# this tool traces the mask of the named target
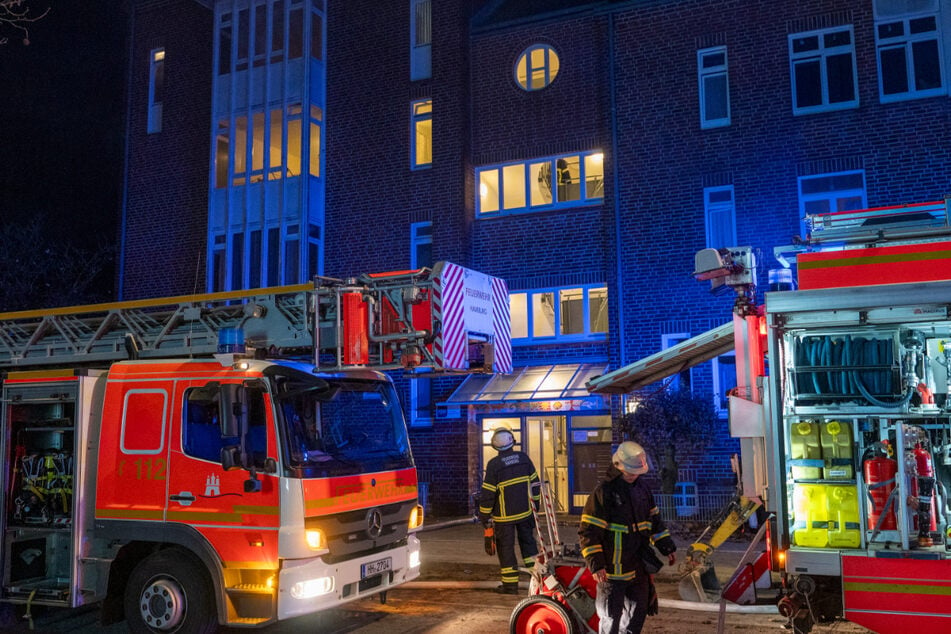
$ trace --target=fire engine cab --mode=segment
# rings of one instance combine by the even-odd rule
[[[371,594],[380,594],[419,575],[420,551],[414,532],[423,522],[415,467],[403,415],[392,380],[380,370],[402,369],[406,375],[512,371],[506,283],[448,262],[436,267],[279,288],[0,314],[0,367],[2,371],[0,533],[0,603],[74,607],[102,602],[104,623],[125,619],[133,632],[214,631],[218,626],[255,627],[328,608]]]

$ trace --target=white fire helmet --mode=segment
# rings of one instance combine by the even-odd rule
[[[620,470],[630,475],[641,475],[647,473],[649,468],[645,451],[639,444],[631,441],[625,441],[620,444],[617,449],[612,458],[614,466]]]
[[[500,427],[494,431],[491,441],[491,445],[498,451],[503,451],[511,448],[514,446],[515,440],[513,433],[508,428]]]

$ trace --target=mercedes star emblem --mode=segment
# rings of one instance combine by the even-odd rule
[[[381,535],[383,528],[383,521],[382,514],[379,509],[374,508],[369,511],[367,515],[367,532],[371,538],[377,538]]]

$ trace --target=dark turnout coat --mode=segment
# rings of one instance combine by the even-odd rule
[[[498,523],[518,522],[532,516],[531,499],[537,504],[540,496],[538,489],[533,487],[539,482],[539,477],[530,459],[525,453],[509,449],[502,451],[490,460],[486,468],[480,495],[479,517],[485,524],[489,518]]]
[[[662,519],[651,492],[641,477],[629,485],[621,476],[621,472],[612,466],[608,471],[606,477],[589,497],[583,510],[579,531],[579,542],[590,572],[606,569],[608,579],[622,581],[634,579],[638,569],[643,569],[640,563],[640,549],[655,546],[664,556],[676,552],[676,545]]]

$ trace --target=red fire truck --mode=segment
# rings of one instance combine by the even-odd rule
[[[743,492],[762,501],[771,518],[765,553],[750,565],[746,580],[761,579],[769,566],[781,579],[777,606],[796,632],[809,632],[815,624],[842,617],[878,632],[951,630],[951,554],[949,494],[951,487],[951,217],[948,200],[903,206],[807,215],[808,240],[774,251],[781,263],[797,265],[798,289],[789,269],[773,271],[764,307],[752,304],[756,263],[749,247],[698,252],[695,277],[731,286],[739,293],[733,323],[588,383],[591,391],[628,391],[736,347],[738,386],[730,400],[730,430],[741,441]],[[742,593],[746,600],[755,600],[755,591]]]
[[[212,631],[219,626],[255,627],[313,612],[386,590],[419,576],[419,543],[413,532],[423,524],[417,477],[403,416],[392,381],[381,370],[401,369],[406,375],[512,371],[507,290],[503,281],[445,262],[432,268],[278,288],[0,314],[0,366],[3,370],[0,451],[3,466],[0,523],[0,603],[72,607],[101,603],[105,623],[125,619],[134,632]]]

